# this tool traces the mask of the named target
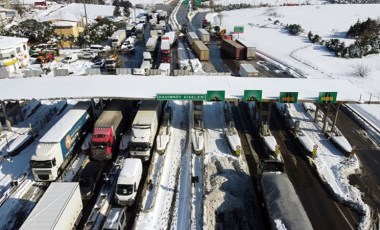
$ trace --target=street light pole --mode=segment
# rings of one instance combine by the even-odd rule
[[[7,137],[7,136],[8,135],[4,134],[1,136],[0,137],[5,138],[7,146],[7,149],[9,149],[9,143]]]

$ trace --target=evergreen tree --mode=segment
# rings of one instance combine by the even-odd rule
[[[118,5],[116,5],[114,9],[113,16],[116,17],[120,16],[121,15],[120,6]]]

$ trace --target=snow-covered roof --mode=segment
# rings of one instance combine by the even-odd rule
[[[68,5],[41,18],[41,21],[64,20],[67,21],[78,21],[85,17],[84,6],[85,5],[77,3],[73,3]],[[98,16],[102,16],[104,17],[109,16],[113,16],[114,6],[102,5],[90,4],[86,4],[87,16],[89,20],[94,19]]]
[[[65,21],[57,21],[51,24],[53,25],[51,26],[56,27],[70,27],[68,26],[72,27],[77,25],[77,22]]]
[[[359,101],[368,102],[371,96],[356,86],[350,80],[336,79],[317,79],[273,78],[243,78],[228,76],[201,76],[197,75],[180,77],[156,76],[151,76],[147,77],[143,76],[123,75],[101,75],[97,76],[88,76],[44,78],[38,77],[34,78],[0,79],[0,100],[33,99],[90,98],[105,98],[154,99],[157,94],[205,94],[209,90],[225,90],[225,99],[241,99],[244,94],[244,90],[262,90],[262,97],[264,101],[273,100],[278,100],[280,92],[298,92],[298,101],[303,102],[307,101],[311,102],[317,100],[320,92],[337,92],[337,100],[345,102],[357,102]],[[371,103],[380,103],[379,98],[372,98]]]
[[[7,49],[12,48],[17,45],[21,43],[25,43],[29,40],[27,38],[15,37],[0,36],[0,50],[3,49]]]

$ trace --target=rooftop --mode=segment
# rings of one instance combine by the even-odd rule
[[[27,38],[15,37],[0,36],[0,49],[6,49],[11,48],[21,43],[29,41],[28,40]]]

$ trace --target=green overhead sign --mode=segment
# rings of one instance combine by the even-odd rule
[[[244,90],[244,93],[243,100],[248,101],[254,101],[261,102],[262,100],[262,90]]]
[[[224,101],[225,99],[225,91],[207,91],[206,98],[207,101]]]
[[[183,3],[185,5],[189,5],[189,0],[184,0]]]
[[[156,99],[159,100],[188,100],[201,101],[206,100],[206,95],[204,94],[156,94]]]
[[[195,0],[195,5],[199,7],[201,6],[201,2],[203,1],[200,0]]]
[[[336,103],[337,96],[337,92],[320,92],[319,94],[318,103]]]
[[[298,92],[280,92],[279,102],[282,103],[297,103],[298,101]]]
[[[244,33],[244,26],[234,26],[234,33]]]

